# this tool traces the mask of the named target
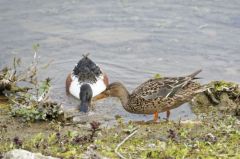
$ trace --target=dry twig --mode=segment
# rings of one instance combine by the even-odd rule
[[[115,152],[120,158],[125,159],[127,159],[119,152],[118,151],[118,150],[120,147],[122,145],[130,138],[139,130],[137,130],[138,128],[139,127],[135,128],[135,130],[129,135],[120,143],[119,143],[115,149]]]

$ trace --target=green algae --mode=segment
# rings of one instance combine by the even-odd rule
[[[239,94],[240,92],[240,90],[238,88],[238,84],[233,82],[229,82],[222,80],[220,81],[214,81],[208,84],[210,87],[214,87],[212,88],[217,91],[232,90],[233,92],[234,93]]]

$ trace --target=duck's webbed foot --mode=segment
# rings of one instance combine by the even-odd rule
[[[158,112],[154,112],[154,117],[153,121],[156,122],[158,121],[159,117],[158,116]]]

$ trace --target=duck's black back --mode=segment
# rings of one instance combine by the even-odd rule
[[[77,64],[74,68],[73,70],[73,74],[77,76],[79,81],[82,82],[95,82],[97,81],[97,77],[99,77],[102,73],[99,67],[100,66],[98,66],[90,59],[86,56],[84,56]]]

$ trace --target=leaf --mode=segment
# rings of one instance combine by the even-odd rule
[[[154,75],[154,78],[157,79],[162,78],[162,76],[161,75],[157,73],[157,74]]]

